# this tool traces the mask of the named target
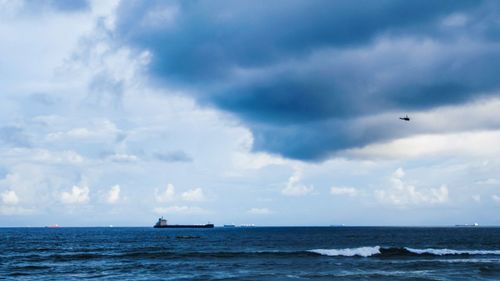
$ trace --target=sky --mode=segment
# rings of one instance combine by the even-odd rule
[[[255,224],[259,226],[310,225],[402,225],[430,226],[463,224],[500,225],[500,135],[500,4],[496,1],[378,1],[316,0],[238,1],[0,0],[0,226],[152,226],[161,215],[171,223]],[[412,119],[408,122],[398,119],[406,114]]]

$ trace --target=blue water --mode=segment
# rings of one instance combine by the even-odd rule
[[[0,280],[78,280],[82,279],[105,280],[325,280],[500,280],[500,228],[413,228],[367,227],[258,227],[254,228],[176,229],[130,228],[0,228]]]

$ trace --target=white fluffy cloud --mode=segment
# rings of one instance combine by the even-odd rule
[[[352,187],[335,187],[335,186],[330,188],[330,193],[333,195],[343,195],[354,196],[358,195],[358,190]]]
[[[109,140],[113,140],[119,132],[120,132],[115,124],[109,120],[105,119],[103,120],[91,120],[88,125],[92,127],[91,129],[84,127],[74,128],[67,131],[51,133],[47,135],[47,141],[73,140],[80,140],[82,141],[87,140],[96,141]]]
[[[76,165],[81,164],[84,160],[83,156],[76,152],[71,150],[61,151],[51,151],[47,149],[33,148],[13,148],[8,150],[3,151],[2,156],[5,160],[10,160],[14,161],[17,159],[26,159],[26,161],[34,162],[44,164],[48,164],[55,165],[59,164],[66,165]]]
[[[206,213],[206,210],[203,209],[199,207],[193,206],[181,206],[173,205],[175,206],[163,207],[158,207],[154,209],[155,213],[160,215],[179,214],[199,214]]]
[[[303,196],[313,192],[314,188],[313,186],[308,186],[304,185],[301,183],[302,171],[299,169],[295,169],[294,174],[290,177],[286,186],[286,187],[281,190],[282,194],[286,195],[287,196]]]
[[[114,185],[116,186],[112,186],[110,190],[108,191],[106,199],[106,202],[110,204],[114,204],[118,202],[120,199],[120,194],[121,190],[119,185]]]
[[[251,209],[247,211],[247,213],[255,215],[265,215],[273,213],[267,208],[251,208]]]
[[[165,188],[161,190],[157,189],[156,188],[155,193],[156,201],[160,203],[164,203],[166,202],[173,201],[175,196],[175,187],[171,184],[169,182]]]
[[[12,190],[9,190],[2,193],[1,194],[2,202],[5,204],[10,205],[14,205],[18,204],[19,200],[19,199],[16,193]]]
[[[200,202],[205,200],[205,196],[202,189],[200,188],[194,188],[196,189],[189,190],[181,194],[182,199],[186,201]]]
[[[492,195],[492,200],[496,202],[496,203],[500,203],[500,196],[499,196],[495,194],[496,195]]]
[[[393,174],[390,179],[391,183],[391,187],[384,189],[376,190],[375,193],[376,198],[381,202],[399,206],[417,205],[426,204],[442,204],[448,202],[449,198],[448,189],[446,185],[442,185],[438,188],[421,189],[411,184],[406,183],[403,179],[405,177],[405,173],[402,168],[398,168]]]
[[[114,162],[122,162],[120,163],[134,162],[138,160],[139,159],[137,156],[130,154],[121,153],[117,153],[112,155],[111,155],[107,158],[110,160]]]
[[[500,179],[494,178],[488,178],[488,179],[476,181],[476,184],[485,185],[500,185]]]
[[[83,204],[88,202],[89,200],[89,188],[86,186],[79,187],[75,185],[75,186],[72,187],[71,191],[67,192],[62,192],[61,195],[61,199],[62,203],[67,204]]]

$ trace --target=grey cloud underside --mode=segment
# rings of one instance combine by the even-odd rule
[[[266,151],[297,159],[310,160],[323,159],[341,150],[417,133],[410,129],[394,130],[391,121],[385,119],[369,128],[363,120],[368,116],[394,112],[396,118],[400,113],[430,109],[441,106],[462,104],[480,98],[494,95],[500,84],[497,74],[500,70],[500,25],[497,20],[500,13],[500,5],[493,1],[220,1],[141,2],[123,1],[119,9],[116,36],[117,40],[141,50],[148,50],[153,54],[149,72],[155,80],[163,84],[188,88],[200,103],[217,107],[238,116],[252,131],[255,138],[254,149]]]
[[[25,0],[25,10],[29,12],[35,13],[39,13],[42,9],[49,9],[61,12],[70,12],[68,13],[75,12],[86,11],[90,9],[89,1],[85,0]]]
[[[162,152],[158,152],[154,153],[154,158],[160,161],[167,162],[191,162],[193,161],[192,157],[185,152],[181,150],[177,150],[179,151]]]
[[[124,89],[123,81],[113,79],[111,75],[102,72],[94,75],[93,79],[89,84],[89,92],[86,97],[84,101],[85,104],[92,107],[103,108],[120,108],[122,105],[122,100]]]
[[[22,128],[17,126],[3,126],[5,127],[0,127],[0,144],[1,144],[12,147],[31,147],[31,142],[28,135],[26,135],[26,134]]]

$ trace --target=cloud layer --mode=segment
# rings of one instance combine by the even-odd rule
[[[3,54],[0,67],[0,226],[42,226],[56,223],[63,226],[151,226],[159,215],[174,223],[195,223],[277,225],[444,225],[476,222],[498,226],[500,202],[499,184],[500,156],[500,99],[497,94],[498,4],[493,1],[404,1],[300,1],[168,1],[106,1],[0,0],[0,50]],[[409,113],[412,122],[401,122],[397,117]]]
[[[496,97],[500,82],[496,77],[500,69],[496,61],[500,54],[497,17],[500,7],[495,1],[441,1],[437,2],[399,1],[366,2],[358,1],[319,1],[274,1],[270,3],[250,1],[216,1],[209,4],[202,1],[154,2],[123,1],[118,12],[116,37],[121,43],[152,54],[149,69],[153,79],[161,85],[186,89],[200,102],[229,112],[239,117],[254,135],[253,149],[303,160],[322,160],[342,150],[420,133],[397,122],[398,114],[419,112],[445,106],[459,105],[483,98]],[[384,116],[389,113],[390,118],[378,118],[376,123],[366,121],[372,116]]]

